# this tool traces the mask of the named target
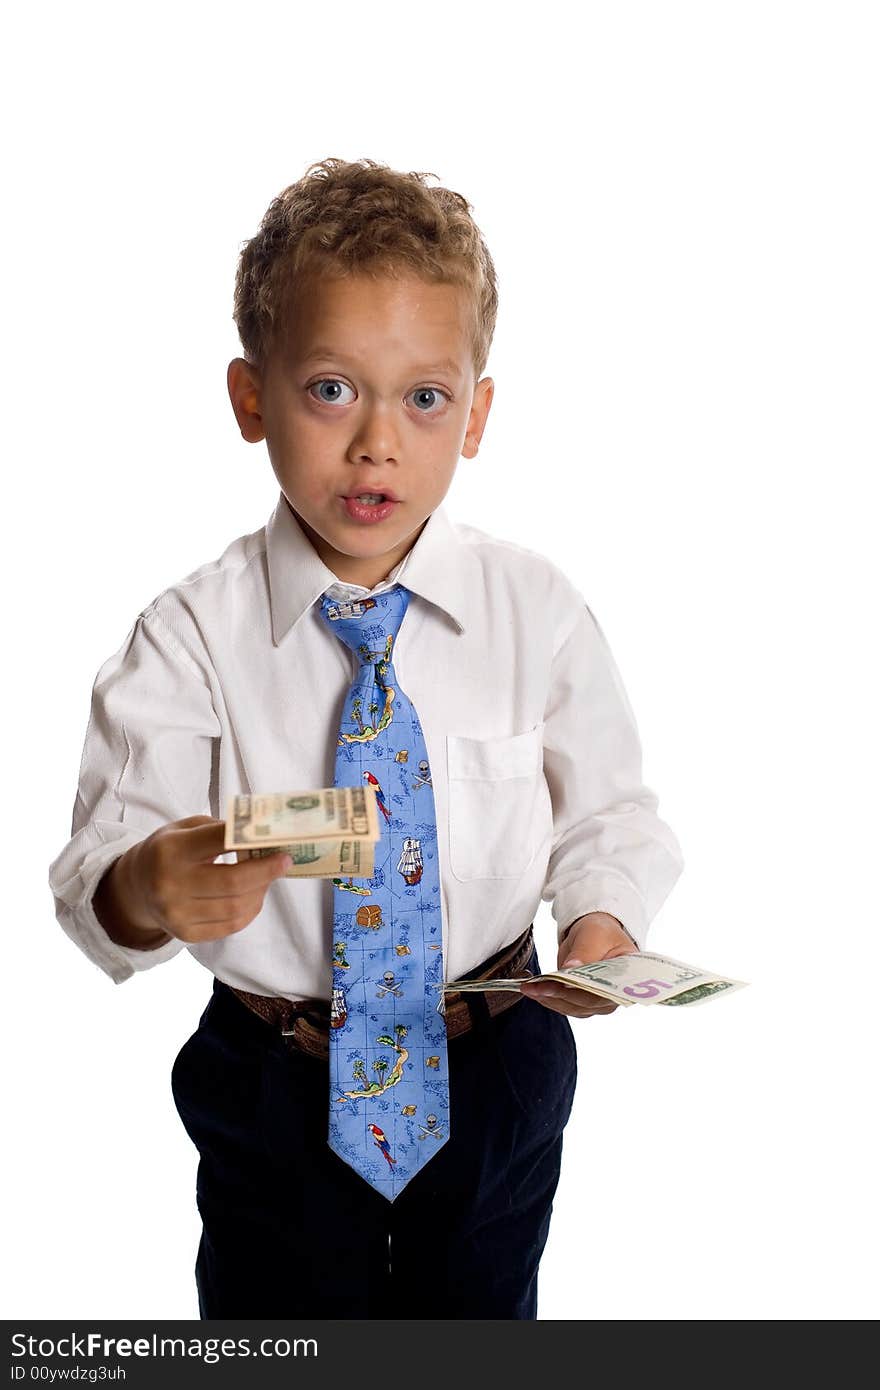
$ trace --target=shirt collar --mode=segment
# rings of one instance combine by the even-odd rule
[[[266,542],[273,638],[277,646],[304,614],[327,590],[342,583],[322,560],[297,520],[284,495],[280,493],[275,509],[266,526]],[[452,618],[460,632],[464,632],[467,595],[479,578],[476,557],[462,539],[444,507],[440,504],[429,517],[415,544],[384,583],[390,585],[399,579],[406,587],[440,608]]]
[[[372,588],[354,583],[338,581],[328,587],[326,594],[332,598],[345,601],[385,592],[393,587],[398,582],[403,582],[401,575],[412,552],[410,551],[399,561],[386,578],[380,581]]]

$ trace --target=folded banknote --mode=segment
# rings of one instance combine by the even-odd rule
[[[290,792],[253,795],[233,795],[228,801],[224,851],[236,851],[238,860],[269,855],[284,849],[294,861],[285,876],[342,879],[371,878],[374,872],[375,845],[380,835],[376,795],[373,786],[365,784]]]
[[[634,952],[567,969],[550,972],[541,975],[502,979],[448,981],[438,987],[447,992],[482,992],[499,989],[520,991],[523,981],[557,981],[625,1006],[635,1003],[691,1006],[744,987],[746,982],[733,979],[651,952]]]

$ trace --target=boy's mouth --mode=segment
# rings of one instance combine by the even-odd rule
[[[390,516],[398,502],[386,494],[358,494],[351,496],[346,496],[341,498],[345,512],[351,521],[361,524],[367,524],[380,522]]]
[[[386,489],[382,490],[365,488],[361,491],[351,493],[346,495],[346,500],[355,499],[365,503],[384,501],[397,502],[401,499],[390,489]]]

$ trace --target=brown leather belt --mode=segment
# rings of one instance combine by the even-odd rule
[[[327,1060],[329,1053],[330,1002],[322,999],[291,1000],[254,994],[230,987],[239,1000],[266,1022],[279,1029],[286,1044],[293,1049]],[[445,992],[445,1015],[448,1041],[467,1032],[482,1010],[493,1016],[511,1007],[525,997],[517,991],[498,990],[471,994]],[[478,970],[462,978],[485,979],[521,976],[534,948],[533,923],[514,943],[492,956]]]

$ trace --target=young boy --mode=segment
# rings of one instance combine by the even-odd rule
[[[265,442],[281,493],[267,525],[243,537],[149,603],[95,680],[70,841],[49,869],[59,922],[86,955],[117,983],[186,949],[214,975],[213,995],[171,1073],[175,1105],[198,1151],[197,1201],[204,1226],[195,1267],[201,1317],[537,1318],[537,1283],[578,1071],[571,1020],[613,1011],[604,1000],[559,986],[447,995],[434,1055],[424,1057],[425,1095],[442,1097],[441,1121],[379,1078],[357,1092],[352,1113],[362,1115],[386,1191],[328,1143],[328,1061],[347,969],[376,924],[363,893],[397,892],[393,861],[379,843],[372,882],[283,877],[282,853],[235,863],[222,849],[229,796],[334,786],[346,745],[377,737],[394,697],[411,702],[412,747],[398,747],[377,785],[383,836],[413,830],[405,805],[417,804],[426,883],[437,873],[424,956],[441,965],[440,980],[541,973],[530,927],[540,901],[552,902],[561,966],[635,951],[683,868],[678,844],[641,779],[641,752],[633,715],[605,639],[582,595],[546,557],[450,519],[442,504],[461,456],[475,458],[495,389],[485,369],[498,305],[493,263],[463,196],[372,161],[324,160],[279,195],[239,258],[234,313],[245,354],[228,365],[228,391],[242,437]],[[360,665],[356,645],[339,640],[329,618],[385,613],[403,601],[405,616],[366,693],[377,698],[348,707]],[[389,1190],[397,1140],[421,1165],[405,1185]],[[498,485],[534,488],[535,476],[514,465]],[[416,1084],[422,1055],[395,1044]],[[412,950],[397,940],[391,958],[405,976]]]

